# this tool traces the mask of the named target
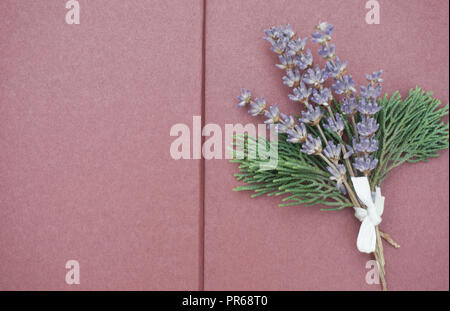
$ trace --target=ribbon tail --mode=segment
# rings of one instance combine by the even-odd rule
[[[360,252],[369,253],[371,253],[375,251],[376,245],[376,234],[375,227],[369,218],[370,217],[366,217],[361,224],[357,240],[357,247]]]

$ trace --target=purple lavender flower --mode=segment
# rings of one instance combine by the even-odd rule
[[[275,41],[288,39],[288,40],[292,38],[295,34],[295,32],[294,32],[289,24],[288,23],[284,29],[282,25],[277,27],[273,26],[268,29],[264,30],[265,35],[267,36],[263,39],[270,40]]]
[[[316,27],[316,29],[330,36],[331,36],[334,29],[334,26],[326,22],[320,22]]]
[[[301,69],[304,70],[311,66],[312,66],[313,61],[313,57],[311,51],[308,49],[306,52],[299,56],[300,55],[296,55],[294,59],[294,64]]]
[[[361,114],[365,115],[372,116],[382,109],[382,107],[377,104],[376,100],[372,99],[366,99],[362,97],[357,105],[357,109]]]
[[[318,33],[314,33],[310,36],[312,37],[312,42],[318,43],[319,44],[324,45],[329,41],[331,40],[331,36],[325,33],[316,32]]]
[[[354,147],[354,150],[358,153],[367,154],[372,153],[378,150],[378,140],[372,137],[360,137],[360,139],[358,143],[355,138],[353,143]]]
[[[354,115],[356,111],[356,99],[353,95],[348,98],[344,98],[342,101],[341,110],[344,115]]]
[[[313,90],[313,94],[312,101],[319,105],[327,106],[329,105],[329,101],[332,99],[332,95],[330,89],[326,88],[324,88],[318,91],[315,89]]]
[[[300,122],[309,123],[307,124],[315,125],[319,124],[319,123],[323,116],[323,114],[320,108],[321,107],[314,107],[310,104],[307,108],[308,110],[302,112],[302,117],[300,120],[299,118]]]
[[[354,148],[351,146],[347,144],[346,143],[347,150],[345,151],[347,151],[343,156],[344,159],[348,159],[349,158],[353,155],[355,154]]]
[[[264,113],[266,106],[266,102],[263,96],[261,99],[255,99],[255,101],[254,102],[250,102],[250,107],[251,107],[248,112],[250,114],[253,116],[256,116]]]
[[[318,52],[321,57],[325,59],[333,59],[335,56],[335,46],[334,44],[330,44],[330,45],[328,48],[326,45],[322,45],[320,50]]]
[[[278,106],[278,104],[274,104],[276,105],[270,107],[268,111],[267,109],[264,113],[264,114],[267,119],[264,123],[269,125],[278,123],[280,119],[280,112]]]
[[[330,180],[332,180],[336,181],[337,185],[336,184],[337,189],[343,193],[344,195],[347,193],[345,187],[343,183],[345,181],[346,175],[346,170],[344,165],[340,164],[336,165],[337,170],[328,166],[327,168],[331,175]]]
[[[369,137],[371,136],[378,130],[379,126],[375,119],[370,117],[362,116],[361,120],[357,125],[357,129],[360,135],[365,137]]]
[[[300,125],[296,125],[295,124],[294,129],[288,129],[286,132],[288,135],[287,141],[291,143],[302,143],[306,141],[307,135],[307,131],[304,123],[300,123]]]
[[[381,85],[375,85],[377,86],[371,85],[367,86],[369,87],[362,86],[360,87],[361,91],[362,92],[360,92],[362,96],[368,99],[376,99],[381,93],[381,89],[382,91]]]
[[[302,147],[301,152],[305,153],[309,155],[313,155],[312,154],[316,155],[321,153],[322,151],[322,144],[320,138],[315,138],[310,134],[308,134],[307,139],[302,145]]]
[[[352,138],[353,146],[346,145],[348,150],[347,152],[344,156],[345,159],[349,158],[351,155],[355,154],[359,154],[359,155],[363,154],[367,155],[374,152],[378,150],[378,140],[372,137],[365,137],[361,136],[359,140],[359,143],[356,138]]]
[[[290,25],[291,24],[287,24],[285,28],[283,29],[280,25],[280,27],[282,30],[281,32],[283,37],[290,40],[291,39],[295,36],[295,33]]]
[[[282,113],[280,113],[281,118],[279,123],[277,124],[276,125],[276,131],[279,133],[285,133],[289,130],[294,128],[295,124],[294,118],[292,116],[288,116]]]
[[[330,131],[332,131],[336,133],[340,136],[342,136],[345,126],[342,118],[340,114],[338,113],[335,114],[335,119],[331,118],[333,117],[328,117],[323,125],[324,128]]]
[[[249,90],[241,89],[241,95],[238,96],[238,98],[239,102],[237,106],[239,107],[243,107],[250,103],[251,99],[251,93]]]
[[[286,76],[283,76],[283,84],[284,84],[290,87],[296,87],[300,84],[301,76],[299,71],[296,67],[294,70],[288,69],[286,72]]]
[[[269,39],[268,40],[272,45],[272,47],[270,49],[277,54],[281,55],[282,54],[284,53],[287,47],[287,42],[283,40],[273,41],[275,40]]]
[[[304,50],[306,45],[307,37],[306,37],[303,39],[302,40],[299,36],[298,39],[294,40],[291,40],[288,44],[288,48],[287,55],[291,56],[300,55],[301,55]]]
[[[275,27],[273,26],[268,29],[265,29],[264,32],[266,35],[267,36],[263,38],[266,40],[274,40],[278,39],[278,29]]]
[[[366,156],[361,157],[357,157],[354,162],[353,165],[357,170],[363,173],[365,174],[363,175],[369,176],[371,171],[376,167],[378,163],[378,159],[366,155]]]
[[[279,57],[281,64],[274,65],[280,69],[290,69],[294,67],[294,63],[292,57],[288,56],[279,55]]]
[[[329,61],[326,63],[326,67],[327,73],[331,76],[336,78],[341,76],[345,73],[348,61],[345,61],[341,63],[339,57],[336,56],[335,60],[333,61]]]
[[[370,84],[381,83],[383,82],[383,79],[381,78],[383,71],[384,70],[381,70],[374,72],[371,74],[366,74],[366,77]]]
[[[342,77],[342,80],[336,80],[335,84],[333,85],[334,91],[335,89],[336,94],[347,94],[356,93],[355,83],[354,82],[352,78],[352,76],[348,76],[346,75]]]
[[[341,145],[337,145],[332,142],[333,141],[328,141],[328,142],[327,146],[323,149],[323,152],[326,157],[333,162],[338,162],[340,158],[341,152]]]
[[[300,82],[300,86],[296,88],[293,89],[293,91],[294,95],[290,94],[288,96],[292,101],[307,102],[310,95],[311,95],[312,91],[312,89],[311,88],[307,88],[303,82]]]
[[[318,88],[325,82],[328,77],[327,73],[324,69],[320,69],[318,65],[316,65],[315,69],[309,68],[305,74],[304,73],[303,80],[304,82],[313,86],[316,88]]]

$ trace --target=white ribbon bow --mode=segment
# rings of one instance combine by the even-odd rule
[[[357,247],[360,252],[371,253],[375,251],[376,245],[376,233],[375,226],[381,223],[382,220],[381,215],[383,214],[385,197],[382,196],[380,188],[376,186],[376,192],[372,194],[367,177],[352,177],[351,179],[358,198],[364,203],[367,209],[356,207],[354,207],[355,211],[355,217],[359,219],[362,223],[359,232],[357,240]]]

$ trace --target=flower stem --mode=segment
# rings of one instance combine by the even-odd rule
[[[346,158],[345,161],[347,168],[348,169],[351,176],[354,177],[355,175],[352,168],[349,158]],[[341,143],[341,147],[343,151],[344,154],[348,153],[347,152],[345,147],[344,144]]]
[[[329,144],[327,139],[326,138],[322,129],[320,125],[318,123],[316,126],[318,129],[321,135],[321,136],[326,144],[327,145]]]
[[[350,198],[353,204],[358,207],[361,207],[357,198],[352,188],[348,183],[346,178],[344,178],[343,183],[346,188]],[[321,153],[318,155],[333,169],[337,172],[339,172],[337,168],[326,156]]]
[[[350,176],[354,177],[355,175],[350,162],[349,158],[348,158],[344,160],[348,171],[349,171]],[[329,114],[332,118],[335,123],[336,121],[336,120],[332,111],[330,107],[331,106],[327,106],[327,107]],[[340,143],[344,156],[347,152],[347,151],[345,146],[341,141]]]
[[[387,285],[385,277],[386,274],[385,269],[385,262],[383,248],[382,242],[379,229],[378,226],[375,227],[376,231],[376,248],[374,254],[379,267],[379,275],[381,280],[382,286],[382,290],[385,291],[387,290]]]
[[[391,245],[395,248],[400,248],[400,245],[392,239],[390,235],[380,230],[380,234],[381,238],[383,238],[385,240]]]
[[[359,139],[359,134],[357,128],[355,118],[353,114],[351,117],[352,123],[356,137]]]

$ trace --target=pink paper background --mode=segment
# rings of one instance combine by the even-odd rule
[[[219,124],[256,122],[244,112],[235,108],[235,98],[241,87],[249,88],[258,96],[264,95],[270,104],[278,103],[284,111],[295,112],[297,108],[286,97],[288,89],[281,84],[282,73],[273,66],[277,59],[261,38],[265,27],[289,22],[300,35],[307,35],[319,20],[327,20],[337,26],[333,38],[339,57],[350,60],[349,71],[358,83],[364,81],[364,74],[383,67],[385,74],[384,90],[390,93],[397,89],[405,96],[409,89],[418,85],[448,103],[449,65],[448,1],[401,0],[391,1],[381,0],[381,25],[365,24],[365,1],[306,1],[206,0],[205,74],[202,78],[202,0],[153,1],[81,0],[81,25],[66,25],[64,1],[2,0],[0,4],[0,290],[80,289],[167,290],[241,290],[379,290],[378,286],[365,284],[365,262],[371,258],[356,251],[355,243],[359,225],[351,210],[324,213],[313,207],[277,208],[278,198],[249,199],[249,194],[230,191],[238,182],[232,177],[238,168],[224,160],[205,160],[205,177],[202,185],[201,160],[171,160],[169,129],[175,123],[191,124],[192,116],[202,113],[202,79],[205,83],[205,122]],[[427,163],[406,164],[392,172],[382,185],[386,206],[382,226],[403,246],[397,250],[385,246],[389,287],[393,290],[448,290],[449,278],[449,166],[448,150]],[[76,258],[81,263],[81,285],[65,285],[65,261]]]
[[[11,1],[0,1],[0,72],[1,78],[0,105],[0,289],[60,289],[185,290],[199,288],[200,230],[199,226],[200,198],[200,161],[173,161],[169,152],[171,140],[169,133],[172,124],[191,121],[193,114],[199,115],[201,110],[201,93],[202,1],[194,1],[103,0],[81,1],[81,25],[65,24],[65,1]],[[70,259],[79,260],[81,268],[81,284],[70,286],[65,283],[65,262]]]

